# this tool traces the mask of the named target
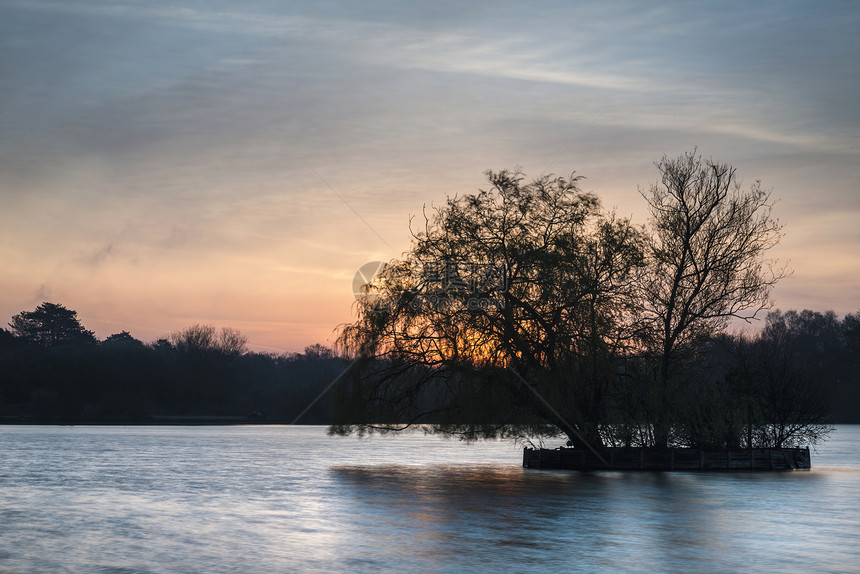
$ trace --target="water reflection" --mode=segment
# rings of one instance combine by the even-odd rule
[[[473,557],[489,551],[495,558],[489,561],[499,565],[533,555],[554,562],[617,570],[644,571],[741,570],[756,562],[760,568],[796,566],[808,559],[814,548],[799,549],[790,542],[799,538],[809,540],[809,522],[803,518],[812,506],[807,498],[809,484],[824,479],[824,475],[812,473],[751,473],[743,474],[576,472],[484,467],[340,466],[330,469],[345,494],[359,505],[364,535],[382,533],[394,523],[410,539],[423,541],[418,548],[407,542],[400,552],[426,555],[444,547],[447,551],[435,559],[443,565],[449,552]]]
[[[832,446],[838,457],[818,456],[812,472],[715,474],[540,471],[521,468],[517,448],[501,442],[470,445],[420,435],[366,440],[327,437],[323,428],[116,428],[0,427],[0,571],[21,572],[314,572],[542,572],[547,570],[600,572],[855,571],[860,558],[856,543],[860,535],[860,463],[853,447],[860,442],[860,429],[839,429]]]

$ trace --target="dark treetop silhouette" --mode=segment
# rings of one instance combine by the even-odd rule
[[[63,344],[88,343],[95,343],[96,339],[93,332],[84,329],[77,318],[77,312],[58,304],[46,302],[40,305],[33,311],[19,313],[13,317],[10,326],[14,334],[27,342],[47,347]]]
[[[331,418],[329,397],[313,402],[344,366],[344,362],[320,345],[309,346],[305,353],[278,355],[248,352],[244,335],[233,329],[196,324],[146,345],[123,330],[98,343],[77,321],[66,321],[50,340],[56,343],[46,347],[45,325],[56,325],[57,321],[34,322],[48,311],[58,310],[57,315],[64,318],[75,317],[75,313],[58,304],[44,303],[33,312],[22,312],[11,325],[27,327],[11,331],[0,330],[0,422],[115,422],[119,423],[186,422],[291,422],[302,412],[301,423],[312,424],[330,423]]]

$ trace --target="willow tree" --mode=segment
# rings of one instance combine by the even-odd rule
[[[358,320],[342,329],[338,344],[358,362],[341,383],[339,422],[331,430],[341,433],[402,429],[416,423],[431,423],[435,431],[472,438],[529,433],[564,434],[577,446],[600,444],[600,426],[605,421],[606,403],[619,370],[615,360],[632,341],[630,314],[634,299],[635,278],[643,262],[643,235],[627,221],[602,210],[597,196],[579,190],[580,177],[572,174],[569,178],[542,176],[527,184],[521,171],[486,172],[491,188],[478,193],[448,198],[444,205],[424,212],[423,225],[412,231],[413,245],[402,259],[390,262],[366,288],[366,294],[357,302]]]
[[[655,444],[664,447],[670,442],[673,417],[681,406],[674,403],[681,394],[684,363],[701,347],[700,343],[723,329],[731,318],[750,319],[771,306],[770,290],[786,272],[765,256],[781,237],[781,225],[771,214],[772,203],[768,192],[756,180],[745,191],[734,167],[704,159],[693,150],[675,158],[663,157],[656,165],[662,178],[642,194],[648,203],[651,215],[647,273],[640,289],[644,347],[648,349],[654,361],[654,378],[648,399]]]

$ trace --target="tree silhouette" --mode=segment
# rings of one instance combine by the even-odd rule
[[[3,328],[0,328],[0,348],[12,348],[21,343],[20,342],[13,333]]]
[[[734,167],[704,159],[693,150],[671,160],[665,156],[656,163],[662,179],[642,194],[648,203],[652,217],[649,268],[641,289],[643,341],[655,359],[656,386],[653,390],[654,440],[657,445],[666,446],[669,440],[671,412],[676,408],[672,400],[679,395],[678,365],[705,340],[724,328],[729,317],[748,319],[770,306],[769,294],[773,285],[786,274],[784,269],[774,268],[764,255],[780,240],[782,227],[771,215],[770,197],[757,180],[744,192]]]
[[[821,314],[806,310],[800,313],[790,311],[784,314],[776,310],[768,314],[766,327],[755,338],[734,337],[733,348],[737,361],[734,367],[735,375],[744,383],[748,406],[746,420],[748,443],[753,446],[778,448],[787,445],[807,444],[814,445],[824,440],[830,433],[831,394],[839,388],[840,363],[846,361],[842,354],[842,325],[832,312]]]
[[[526,185],[521,171],[486,172],[492,189],[454,198],[425,216],[423,228],[413,234],[413,245],[402,260],[391,261],[370,283],[357,304],[358,320],[342,329],[338,344],[359,363],[341,386],[341,433],[403,428],[385,423],[433,423],[437,431],[471,438],[516,433],[563,432],[576,447],[603,442],[668,446],[681,420],[695,412],[708,389],[686,392],[684,380],[702,374],[694,369],[696,356],[710,353],[705,344],[724,330],[729,318],[749,319],[770,306],[769,289],[787,273],[764,258],[781,237],[781,224],[772,218],[770,197],[757,181],[744,191],[733,167],[704,159],[694,151],[673,159],[664,157],[656,163],[662,179],[643,194],[652,213],[651,226],[644,230],[601,210],[597,196],[579,191],[580,177],[560,178],[543,176]],[[504,285],[489,285],[473,276],[483,263],[501,270]],[[708,428],[699,425],[693,442],[732,442],[733,438],[708,437]]]
[[[358,302],[359,320],[343,329],[339,342],[350,355],[373,360],[356,369],[343,387],[342,405],[352,405],[343,414],[344,421],[360,423],[334,429],[338,432],[399,428],[385,425],[391,422],[435,422],[437,431],[472,438],[527,432],[565,433],[576,444],[600,442],[598,430],[615,375],[613,360],[632,339],[629,320],[635,274],[642,261],[643,237],[628,221],[603,212],[596,196],[579,190],[580,177],[541,177],[528,184],[520,171],[486,172],[492,188],[475,194],[452,198],[425,218],[423,229],[413,233],[414,244],[403,260],[391,262],[367,289],[367,297]]]
[[[70,310],[59,304],[44,302],[33,311],[20,313],[14,316],[9,325],[16,336],[30,343],[46,347],[50,347],[62,344],[89,344],[97,342],[93,332],[85,329],[78,320],[76,311]]]
[[[107,337],[100,344],[105,347],[126,347],[139,348],[145,345],[139,340],[135,338],[128,332],[123,330],[119,333],[113,334]]]
[[[177,351],[186,354],[194,354],[216,352],[233,356],[242,354],[246,351],[247,339],[241,332],[233,328],[223,327],[220,331],[211,325],[196,324],[181,330],[170,333],[168,340]]]

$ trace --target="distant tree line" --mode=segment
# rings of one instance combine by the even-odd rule
[[[197,324],[172,333],[152,343],[143,343],[123,330],[100,341],[78,321],[76,312],[58,304],[45,302],[33,310],[14,315],[8,329],[0,329],[0,420],[11,422],[157,422],[205,420],[291,422],[301,414],[298,424],[325,424],[331,421],[331,397],[320,395],[346,365],[328,348],[318,344],[307,347],[303,353],[270,354],[248,351],[246,338],[237,330]]]
[[[123,330],[100,341],[78,321],[76,312],[52,302],[14,316],[7,329],[0,329],[0,419],[9,422],[158,422],[208,420],[291,422],[306,409],[298,424],[328,424],[357,416],[342,396],[350,388],[323,392],[349,365],[331,349],[316,343],[300,353],[271,354],[248,351],[246,338],[237,330],[196,324],[150,343],[143,343]],[[758,444],[782,445],[810,439],[809,433],[826,430],[828,423],[860,423],[860,313],[845,315],[807,311],[769,312],[763,330],[752,336],[719,334],[701,345],[672,405],[676,413],[675,438],[686,444],[711,445],[718,436],[719,447]],[[648,402],[642,396],[640,365],[626,363],[603,405],[606,411],[601,439],[602,444],[639,445],[649,443]],[[492,415],[500,398],[484,390],[479,402],[451,413],[436,392],[427,391],[419,403],[425,422],[465,425],[481,420],[492,425],[503,422]],[[408,423],[409,417],[394,409],[387,412],[389,423]],[[375,360],[373,368],[382,373],[393,367],[384,360]],[[399,374],[417,380],[428,375],[415,368],[411,374]]]

